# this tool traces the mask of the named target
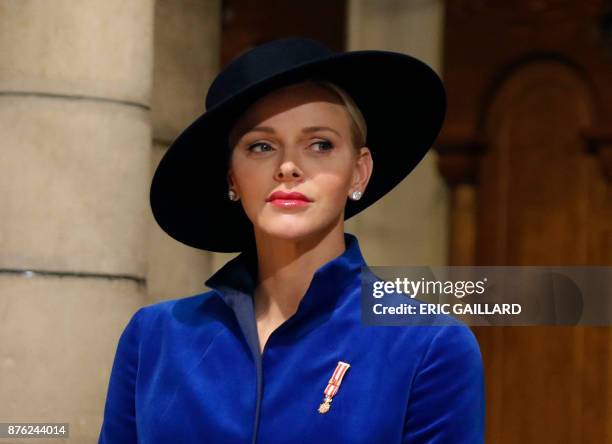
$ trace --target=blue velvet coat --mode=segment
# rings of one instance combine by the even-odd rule
[[[469,328],[458,320],[447,326],[367,326],[360,321],[360,269],[365,263],[355,236],[345,232],[346,251],[317,270],[295,314],[275,330],[260,354],[252,297],[256,284],[256,258],[255,254],[241,253],[209,278],[205,284],[212,290],[193,296],[161,302],[141,308],[134,314],[120,337],[110,378],[99,442],[108,444],[151,443],[335,443],[358,444],[431,443],[477,444],[484,442],[484,420],[485,412],[482,359],[477,341]],[[325,388],[339,360],[350,364],[327,413],[318,413]]]

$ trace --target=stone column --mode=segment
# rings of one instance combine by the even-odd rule
[[[221,0],[157,0],[155,7],[155,52],[152,114],[154,141],[151,168],[151,176],[172,141],[196,118],[204,112],[205,95],[219,68],[221,41]],[[151,302],[188,296],[206,291],[204,283],[213,270],[215,254],[186,246],[171,238],[158,227],[149,209],[148,214],[150,237],[148,288]],[[201,148],[206,149],[204,140]]]
[[[79,0],[5,0],[0,5],[0,191],[0,420],[4,421],[69,422],[71,442],[97,442],[111,366],[119,335],[136,309],[146,302],[146,236],[151,147],[150,96],[152,82],[153,0]]]
[[[445,265],[447,261],[448,215],[448,191],[436,168],[436,154],[432,149],[415,170],[391,192],[374,205],[347,222],[346,229],[358,235],[367,260],[372,265]],[[350,0],[348,4],[348,50],[374,49],[389,50],[407,53],[424,61],[439,73],[441,69],[444,5],[442,0]]]

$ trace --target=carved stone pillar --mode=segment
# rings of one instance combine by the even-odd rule
[[[155,39],[154,76],[152,102],[153,145],[152,149],[151,176],[172,140],[198,116],[204,111],[204,98],[209,86],[219,69],[220,50],[221,0],[157,0],[155,4]],[[147,280],[148,284],[148,295],[150,302],[183,297],[205,291],[204,281],[213,272],[214,260],[217,254],[189,247],[168,236],[156,223],[149,209],[147,215],[150,236]],[[207,149],[203,140],[202,149]]]
[[[0,9],[0,189],[0,413],[3,422],[69,422],[71,442],[95,442],[99,433],[108,379],[119,335],[131,315],[146,301],[146,219],[151,138],[149,110],[152,75],[153,0],[55,1],[18,0],[2,2]]]
[[[378,265],[446,265],[448,244],[447,237],[448,201],[447,190],[436,169],[436,154],[432,149],[410,175],[385,197],[362,213],[347,221],[345,230],[357,234],[369,262]],[[440,0],[420,2],[389,0],[372,1],[366,0],[351,0],[349,4],[347,50],[382,49],[403,52],[418,57],[440,73],[442,62],[442,53],[444,2]]]

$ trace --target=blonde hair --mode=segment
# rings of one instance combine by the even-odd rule
[[[366,144],[367,136],[367,125],[364,117],[359,108],[351,96],[342,88],[331,81],[323,80],[314,80],[314,83],[333,91],[340,97],[344,104],[350,117],[351,123],[351,128],[353,143],[356,149],[358,149]]]
[[[351,135],[353,144],[356,150],[365,145],[367,138],[367,125],[364,117],[357,105],[350,95],[342,88],[334,83],[327,80],[319,79],[308,79],[313,83],[335,93],[342,101],[349,115],[351,130]],[[229,147],[234,148],[234,142],[237,137],[234,133],[236,129],[235,122],[234,124],[230,129],[228,136]]]

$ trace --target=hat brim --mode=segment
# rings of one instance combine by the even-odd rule
[[[201,115],[182,132],[169,147],[156,169],[150,188],[150,203],[155,220],[168,235],[189,246],[214,252],[239,252],[254,247],[253,228],[240,203],[227,199],[227,134],[236,118],[253,102],[267,93],[282,86],[315,77],[330,80],[345,89],[352,97],[364,116],[368,130],[366,144],[372,153],[374,167],[367,188],[359,201],[348,200],[345,209],[345,220],[357,214],[377,201],[401,182],[420,162],[434,142],[441,129],[446,111],[446,94],[441,79],[428,65],[411,56],[394,52],[375,50],[365,50],[338,53],[323,59],[302,64],[235,93],[232,97]]]

